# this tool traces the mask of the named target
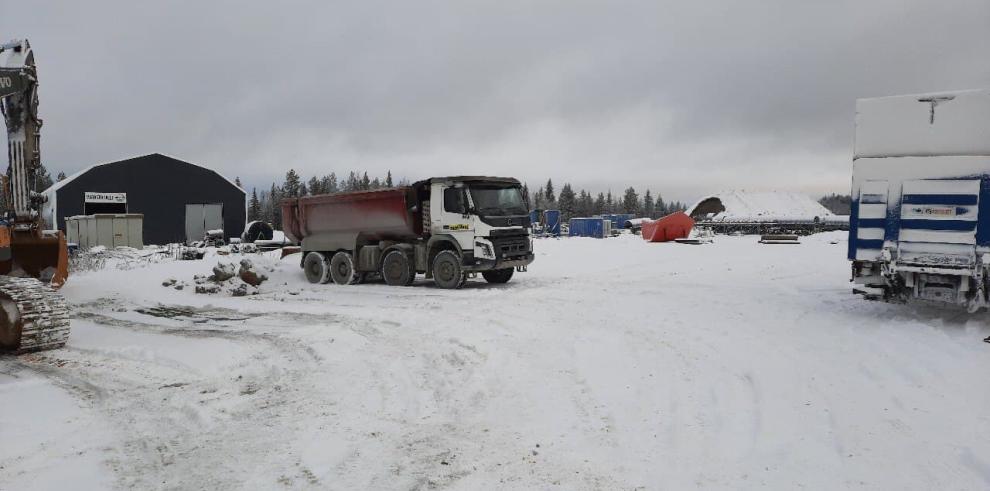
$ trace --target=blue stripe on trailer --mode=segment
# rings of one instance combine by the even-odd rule
[[[878,218],[874,219],[858,219],[858,228],[875,228],[884,229],[886,225],[886,218]]]
[[[847,258],[850,260],[855,260],[856,256],[858,227],[859,209],[859,200],[853,199],[851,203],[850,216],[850,225],[847,243]]]
[[[939,231],[971,231],[975,230],[977,221],[951,220],[937,220],[915,219],[901,219],[901,228],[906,229],[915,229]]]
[[[902,199],[902,203],[907,204],[925,204],[948,205],[976,205],[978,200],[978,195],[946,194],[905,194]]]

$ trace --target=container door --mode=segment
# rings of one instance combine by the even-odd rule
[[[919,180],[905,181],[903,185],[900,226],[898,239],[899,261],[908,263],[968,266],[975,262],[975,251],[980,185],[979,179],[962,180]]]
[[[112,216],[98,215],[95,218],[97,229],[97,244],[112,249],[114,246],[114,239],[113,220]]]
[[[136,248],[143,248],[144,245],[143,240],[143,216],[132,216],[127,219],[128,225],[128,237],[129,245]]]
[[[117,215],[112,218],[113,240],[113,247],[126,246],[130,246],[128,241],[127,220],[126,216]]]
[[[97,220],[95,216],[91,216],[85,219],[86,231],[85,245],[80,247],[90,248],[97,246],[99,243],[97,224]]]
[[[223,219],[223,205],[218,203],[219,204],[208,204],[204,205],[204,219],[206,230],[221,230],[224,228]]]
[[[860,188],[856,241],[856,260],[874,261],[879,259],[885,238],[889,189],[889,183],[885,180],[877,180],[873,181],[865,181]]]
[[[205,222],[204,205],[200,204],[186,204],[186,211],[185,219],[186,243],[203,240],[206,231]]]

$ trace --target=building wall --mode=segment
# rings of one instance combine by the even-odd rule
[[[144,213],[143,234],[144,244],[162,244],[185,241],[185,220],[186,204],[223,203],[224,232],[227,237],[240,237],[246,222],[246,193],[214,171],[159,154],[151,154],[95,167],[71,180],[55,191],[57,195],[55,202],[58,228],[65,231],[65,217],[84,214],[84,192],[127,193],[128,213]]]

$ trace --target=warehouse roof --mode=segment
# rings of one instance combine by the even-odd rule
[[[152,156],[159,156],[163,157],[207,170],[216,174],[234,186],[239,188],[235,183],[225,176],[214,170],[201,165],[189,162],[156,152],[157,153],[148,154],[112,162],[107,162],[91,165],[71,175],[60,181],[55,183],[40,194],[48,195],[57,191],[77,178],[98,167],[109,165],[119,164],[134,160]]]

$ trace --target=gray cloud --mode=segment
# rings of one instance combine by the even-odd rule
[[[262,187],[293,166],[305,175],[357,168],[415,178],[448,173],[510,174],[537,184],[550,177],[597,190],[632,185],[684,200],[722,188],[790,188],[815,194],[848,188],[855,97],[990,86],[990,4],[984,0],[921,1],[611,2],[268,2],[119,2],[103,3],[0,2],[0,36],[30,38],[35,47],[42,81],[43,155],[48,167],[71,172],[92,163],[157,151],[202,163]]]

